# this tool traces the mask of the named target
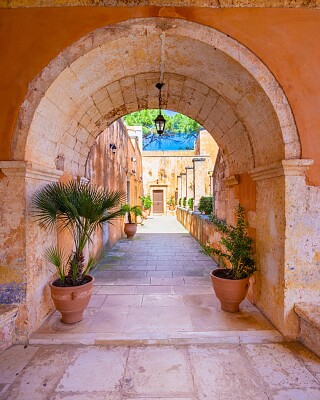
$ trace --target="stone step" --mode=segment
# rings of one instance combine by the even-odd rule
[[[285,338],[276,330],[261,330],[259,331],[222,331],[200,332],[188,332],[156,333],[152,332],[138,333],[63,333],[58,334],[54,333],[45,333],[47,334],[36,333],[31,336],[29,343],[33,345],[62,344],[100,345],[112,346],[117,345],[188,345],[211,344],[250,344],[279,343],[284,342]]]
[[[10,347],[14,343],[15,331],[15,322],[18,310],[18,307],[14,305],[9,305],[1,304],[0,307],[0,352]]]
[[[296,303],[295,306],[295,311],[299,317],[300,327],[298,338],[303,344],[320,357],[320,303],[315,304],[313,303]]]

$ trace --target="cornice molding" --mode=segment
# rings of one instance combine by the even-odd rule
[[[223,180],[223,181],[227,187],[231,187],[239,184],[239,176],[237,175],[233,175],[228,177],[224,179]]]
[[[256,181],[261,180],[268,179],[276,177],[285,176],[304,176],[307,171],[314,162],[314,160],[306,159],[294,159],[292,160],[283,160],[280,162],[270,164],[266,166],[260,167],[255,168],[249,172],[252,179]]]
[[[61,175],[63,175],[63,171],[55,169],[50,168],[40,165],[25,161],[0,161],[0,168],[3,173],[8,177],[18,177],[34,179],[51,182],[58,181]]]

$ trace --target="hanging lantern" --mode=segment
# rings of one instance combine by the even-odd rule
[[[166,121],[162,114],[161,115],[162,103],[161,90],[164,84],[162,83],[157,83],[156,86],[157,89],[159,89],[159,114],[154,121],[156,126],[157,133],[161,136],[164,132]]]

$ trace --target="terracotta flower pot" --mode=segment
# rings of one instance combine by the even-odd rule
[[[87,275],[86,278],[91,280],[89,282],[83,285],[70,287],[62,287],[54,286],[53,283],[54,281],[50,283],[51,294],[52,298],[57,310],[61,313],[62,317],[62,322],[67,323],[75,323],[81,321],[83,317],[83,313],[89,302],[93,291],[93,287],[94,277]]]
[[[148,215],[147,211],[142,211],[142,215],[144,219],[147,219]]]
[[[137,224],[133,223],[125,223],[124,227],[124,231],[128,238],[134,236],[137,230]]]
[[[212,280],[213,288],[217,296],[220,301],[222,310],[228,312],[235,312],[239,311],[239,306],[241,302],[245,299],[249,286],[249,277],[243,279],[237,280],[233,280],[221,278],[214,275],[218,273],[224,269],[217,269],[210,272],[211,280]]]

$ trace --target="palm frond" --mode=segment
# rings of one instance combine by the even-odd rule
[[[83,275],[87,275],[97,261],[97,258],[95,256],[91,255],[90,254],[87,265],[83,273]]]
[[[55,266],[59,277],[64,284],[66,275],[65,270],[65,265],[68,260],[68,258],[62,249],[61,249],[57,246],[51,246],[46,250],[45,254],[45,258]]]
[[[68,230],[73,237],[76,255],[81,258],[81,255],[87,243],[90,242],[92,234],[105,223],[108,223],[121,215],[120,209],[116,209],[125,201],[126,196],[124,192],[118,191],[105,191],[101,188],[88,184],[71,181],[67,183],[52,183],[37,191],[32,201],[32,211],[40,226],[49,229],[56,227],[59,231]],[[59,274],[59,268],[62,268],[63,262],[62,254],[58,248],[52,248],[48,253],[48,258],[56,267]],[[72,254],[68,260],[70,276],[73,282],[76,282],[81,262],[78,260],[74,262]]]

